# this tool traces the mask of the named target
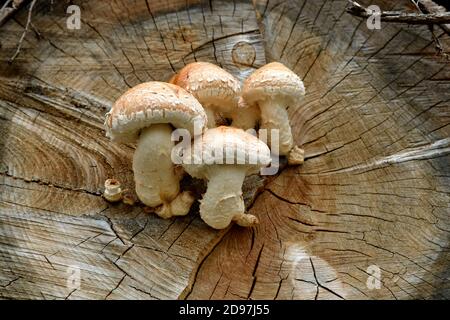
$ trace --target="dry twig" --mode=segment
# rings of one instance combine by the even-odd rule
[[[410,13],[398,11],[382,11],[377,15],[380,17],[380,21],[412,24],[419,25],[427,25],[430,30],[435,46],[438,55],[442,56],[449,59],[449,55],[445,52],[441,43],[434,31],[434,25],[439,25],[445,32],[447,26],[444,24],[450,23],[450,12],[441,12],[425,13],[421,6],[422,4],[420,0],[409,0],[415,6],[419,13]],[[369,18],[373,16],[373,12],[362,6],[355,1],[349,0],[351,6],[347,8],[347,12],[355,16],[363,18]]]
[[[428,26],[435,44],[435,47],[438,55],[442,56],[447,59],[449,59],[449,54],[445,53],[442,45],[439,39],[436,35],[434,31],[434,25],[430,25]],[[414,4],[416,8],[419,12],[424,13],[424,11],[421,6],[421,3],[423,7],[423,4],[419,1],[421,0],[410,0],[410,2]],[[442,28],[442,27],[446,25],[440,25],[442,29],[446,32],[445,28]],[[423,8],[427,10],[426,6]]]
[[[19,54],[23,44],[23,42],[27,33],[30,28],[30,26],[35,30],[36,30],[33,26],[31,22],[32,14],[33,9],[35,4],[37,0],[32,0],[32,1],[28,10],[28,15],[26,25],[24,30],[19,41],[17,48],[14,54],[9,61],[9,63],[11,63],[16,59]],[[22,4],[25,1],[21,1]],[[38,31],[37,34],[39,34]]]
[[[410,0],[415,6],[417,10],[423,13],[428,13],[447,12],[446,8],[442,6],[435,3],[434,1],[430,0]],[[450,25],[448,24],[442,24],[438,26],[443,30],[449,35],[450,35]]]
[[[436,13],[425,14],[423,13],[410,13],[398,11],[381,11],[379,15],[381,21],[390,22],[401,23],[414,24],[416,25],[421,24],[425,25],[442,24],[450,23],[450,12]],[[372,12],[355,1],[349,0],[351,6],[347,8],[347,12],[355,16],[363,18],[368,18],[374,15]]]
[[[7,0],[0,9],[0,26],[1,26],[13,16],[15,12],[16,12],[27,3],[30,1],[28,0]]]

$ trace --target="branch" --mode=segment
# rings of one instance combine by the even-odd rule
[[[4,4],[0,9],[0,26],[1,26],[5,23],[22,7],[27,3],[30,1],[28,0],[7,0]]]
[[[32,17],[32,12],[35,4],[37,0],[32,0],[28,12],[28,16],[26,24],[25,29],[23,32],[16,50],[14,54],[9,61],[9,63],[12,63],[16,58],[19,54],[24,40],[26,35],[27,34],[31,24],[32,27],[31,19]],[[21,1],[21,3],[25,2],[26,1]]]
[[[438,55],[442,56],[448,60],[450,56],[445,52],[444,51],[443,47],[439,39],[436,35],[434,31],[434,25],[428,25],[428,27],[431,33],[433,40],[435,43],[435,47],[437,51]],[[422,13],[427,13],[431,11],[429,10],[435,10],[434,8],[428,7],[431,4],[424,1],[424,3],[420,2],[420,0],[410,0],[415,6],[418,11]],[[448,33],[448,29],[447,25],[440,25],[441,29],[445,30],[443,31],[447,33]],[[434,5],[433,1],[430,3]]]
[[[410,0],[415,6],[417,10],[423,13],[432,13],[447,12],[446,8],[438,4],[431,0]],[[449,35],[450,35],[450,25],[446,24],[439,25],[439,27]]]
[[[381,11],[379,15],[381,20],[387,22],[404,23],[416,25],[420,25],[445,24],[450,23],[450,12],[436,13],[425,14],[421,13],[408,13],[397,11]],[[349,0],[351,6],[346,9],[347,12],[355,16],[363,18],[369,18],[373,16],[373,12],[362,6],[355,1]]]

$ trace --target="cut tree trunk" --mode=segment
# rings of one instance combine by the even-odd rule
[[[66,28],[66,4],[62,1],[37,1],[32,20],[42,37],[29,30],[16,61],[9,65],[27,20],[27,11],[24,7],[0,29],[0,297],[43,299],[174,299],[178,298],[199,299],[369,299],[450,298],[450,196],[450,67],[448,61],[435,55],[434,42],[427,27],[382,23],[382,30],[368,30],[365,21],[346,13],[347,0],[283,1],[279,0],[147,1],[74,1],[81,9],[81,31]],[[254,176],[246,181],[245,194],[249,211],[260,219],[259,226],[247,229],[236,226],[220,231],[212,230],[200,220],[197,204],[187,217],[161,220],[138,205],[109,204],[100,196],[106,178],[118,178],[128,189],[133,189],[131,162],[134,146],[111,143],[105,136],[102,120],[115,99],[131,86],[150,80],[166,81],[186,64],[197,60],[216,63],[242,79],[267,62],[280,60],[304,79],[307,93],[290,116],[296,143],[305,147],[306,160],[303,166],[283,168],[279,175],[265,179]],[[404,10],[410,1],[374,1],[384,10]],[[80,286],[75,288],[68,283],[75,267],[80,270]],[[450,48],[449,36],[438,34],[444,48]],[[358,1],[367,7],[373,1]]]

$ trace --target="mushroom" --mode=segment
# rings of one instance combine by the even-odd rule
[[[243,89],[243,98],[245,102],[251,105],[258,104],[261,114],[261,128],[269,130],[274,129],[279,130],[279,146],[278,154],[287,156],[289,164],[294,165],[303,163],[304,157],[304,151],[295,145],[292,134],[287,111],[287,107],[296,107],[296,100],[305,94],[305,89],[302,80],[293,72],[281,63],[274,62],[266,65],[253,72],[244,82]],[[274,142],[270,141],[271,132],[268,132],[268,141],[272,151],[276,150],[273,145]]]
[[[257,223],[258,219],[253,215],[245,214],[245,207],[242,195],[242,187],[244,179],[247,175],[258,173],[259,169],[270,164],[271,160],[270,151],[267,145],[256,137],[240,129],[221,126],[216,128],[207,130],[200,139],[195,139],[189,151],[185,153],[183,166],[187,173],[196,178],[208,180],[207,190],[200,202],[200,216],[208,225],[216,229],[224,229],[233,221],[242,226],[251,226]]]
[[[241,86],[239,80],[223,69],[213,64],[206,62],[194,62],[187,65],[169,80],[170,83],[175,84],[185,89],[196,97],[205,109],[208,117],[208,127],[213,128],[217,126],[218,119],[222,117],[232,119],[232,127],[238,127],[244,130],[254,128],[259,117],[259,111],[251,108],[245,104],[240,104],[239,99],[241,91]]]
[[[105,190],[103,195],[106,200],[110,202],[117,202],[121,200],[122,200],[122,192],[121,185],[119,181],[115,179],[107,179],[105,182]]]
[[[173,127],[187,129],[191,135],[200,134],[206,127],[207,117],[200,103],[189,93],[177,86],[166,83],[153,81],[141,84],[130,89],[117,100],[106,117],[105,126],[108,136],[114,141],[125,143],[137,141],[137,145],[133,158],[133,168],[136,193],[141,202],[150,207],[158,207],[155,213],[164,218],[187,214],[194,200],[193,196],[188,192],[180,192],[180,185],[181,175],[177,173],[171,159],[171,154],[174,143],[171,138]]]

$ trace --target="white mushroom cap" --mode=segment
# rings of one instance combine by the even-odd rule
[[[196,178],[203,179],[207,178],[205,167],[219,165],[233,165],[245,167],[247,171],[246,175],[257,173],[260,168],[267,166],[271,163],[271,155],[269,147],[262,141],[256,137],[240,129],[229,127],[221,126],[206,131],[201,138],[194,139],[194,142],[190,151],[185,154],[192,163],[183,165],[186,171],[192,176]],[[220,158],[215,156],[218,150]],[[201,150],[203,153],[197,153],[196,150]]]
[[[254,72],[245,80],[243,88],[243,97],[247,103],[254,103],[262,100],[279,98],[284,99],[288,99],[288,101],[294,101],[305,94],[305,89],[302,80],[292,71],[281,63],[276,62],[272,62],[258,69]]]
[[[192,177],[208,180],[207,190],[200,201],[200,216],[208,225],[216,229],[226,228],[233,220],[242,226],[252,226],[259,220],[254,216],[245,214],[245,206],[242,194],[242,185],[246,175],[258,172],[260,168],[269,164],[271,160],[269,147],[256,137],[240,129],[222,126],[206,130],[201,139],[195,139],[191,150],[186,152],[185,160],[191,160],[190,164],[184,163],[183,167]]]
[[[176,85],[154,81],[140,84],[130,89],[121,96],[114,104],[112,108],[106,117],[105,126],[107,132],[107,136],[116,141],[121,142],[132,142],[137,139],[141,130],[153,124],[161,124],[165,123],[173,125],[176,128],[185,128],[193,135],[195,126],[197,126],[202,130],[206,127],[207,119],[206,113],[201,105],[190,93]]]
[[[194,95],[203,106],[217,108],[217,111],[230,111],[237,106],[239,97],[241,90],[241,86],[239,80],[223,69],[213,64],[206,62],[195,62],[187,65],[176,75],[171,78],[169,82],[177,85],[185,89]]]

